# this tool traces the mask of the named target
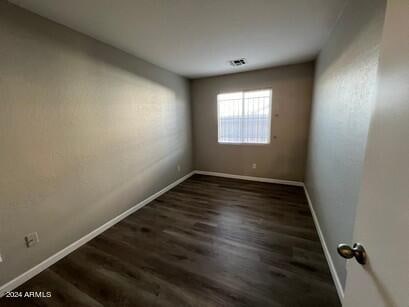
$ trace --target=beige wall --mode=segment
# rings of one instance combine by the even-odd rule
[[[73,31],[6,3],[0,0],[0,249],[4,262],[0,264],[0,286],[124,211],[192,170],[190,106],[187,81],[182,78]],[[25,248],[24,235],[35,231],[39,233],[41,243],[31,248]],[[179,163],[182,171],[176,171]]]
[[[199,170],[289,180],[303,181],[304,174],[309,123],[314,73],[314,62],[293,65],[207,78],[198,79],[191,81],[191,91],[193,106],[193,120],[195,163],[195,168]],[[271,132],[271,143],[267,145],[235,145],[217,144],[217,93],[261,88],[272,88],[273,94]],[[252,163],[257,163],[257,169],[252,169]]]
[[[385,0],[360,0],[349,1],[329,40],[319,55],[317,62],[314,96],[311,119],[311,126],[306,176],[306,185],[341,283],[345,285],[346,271],[346,261],[337,255],[336,247],[340,243],[352,243],[352,238],[356,209],[361,181],[363,165],[371,112],[375,98],[379,48],[384,20]]]

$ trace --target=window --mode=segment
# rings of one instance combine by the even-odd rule
[[[230,144],[268,144],[270,140],[271,110],[272,92],[271,88],[266,90],[248,91],[229,93],[222,93],[217,96],[218,114],[218,142]]]

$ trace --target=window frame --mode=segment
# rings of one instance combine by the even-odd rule
[[[251,89],[239,90],[235,91],[221,92],[217,93],[216,97],[217,103],[217,143],[223,145],[233,145],[238,146],[236,145],[253,146],[263,146],[271,144],[271,134],[272,126],[271,128],[272,120],[272,108],[273,92],[273,88],[258,88],[256,89]],[[220,109],[218,96],[222,94],[226,94],[241,93],[242,97],[243,110],[244,108],[244,97],[246,92],[254,92],[257,91],[269,91],[270,93],[269,105],[268,124],[268,137],[267,142],[263,143],[240,142],[225,142],[219,141],[220,137],[219,114],[220,113],[219,109]]]

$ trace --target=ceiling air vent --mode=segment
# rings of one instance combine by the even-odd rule
[[[231,66],[236,67],[245,65],[247,63],[246,59],[242,58],[241,59],[237,59],[233,60],[230,61]]]

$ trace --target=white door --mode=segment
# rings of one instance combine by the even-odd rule
[[[364,246],[368,259],[368,264],[360,265],[353,259],[348,260],[344,307],[365,307],[390,306],[409,307],[409,301],[409,0],[388,0],[384,30],[380,50],[378,92],[371,120],[363,176],[363,182],[356,217],[354,232],[354,240]]]

